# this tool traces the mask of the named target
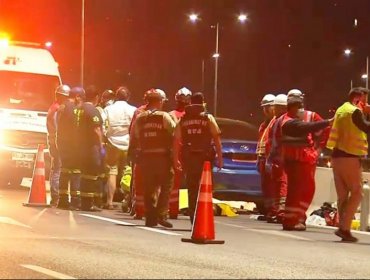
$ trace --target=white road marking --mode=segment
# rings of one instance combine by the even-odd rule
[[[140,227],[136,227],[138,228],[149,231],[160,233],[168,235],[180,236],[181,234],[165,230],[158,229],[149,227],[144,227],[138,226]]]
[[[32,218],[30,221],[31,224],[36,223],[39,219],[48,209],[49,208],[46,208],[44,209],[37,214],[33,217]]]
[[[337,230],[337,227],[327,226],[311,225],[309,225],[309,227],[316,228],[330,229]],[[366,232],[357,230],[351,230],[351,233],[353,233],[365,235],[370,235],[370,232]]]
[[[218,222],[216,222],[216,223],[232,227],[239,228],[243,230],[255,232],[265,234],[273,235],[277,236],[290,238],[299,240],[308,241],[312,241],[314,240],[298,236],[284,232],[276,230],[272,230],[254,229],[250,228],[234,224]]]
[[[306,238],[299,236],[298,236],[284,232],[275,230],[269,230],[253,229],[249,229],[245,228],[244,230],[246,231],[250,231],[254,232],[261,233],[278,236],[283,237],[291,238],[293,239],[305,241],[314,241],[311,239]]]
[[[135,224],[125,222],[104,217],[88,214],[78,214],[81,216],[92,218],[113,223],[121,225],[130,226],[134,226]]]
[[[78,214],[82,216],[83,216],[100,220],[110,222],[116,224],[128,226],[136,226],[138,227],[135,228],[137,228],[148,231],[155,232],[167,235],[172,235],[177,236],[181,235],[181,234],[165,230],[158,229],[149,227],[138,226],[136,225],[136,224],[125,222],[117,220],[99,216],[88,214]]]
[[[77,226],[77,225],[76,221],[74,217],[74,213],[71,211],[69,211],[69,224],[71,228],[76,228]]]
[[[19,226],[27,228],[31,228],[31,226],[21,223],[11,218],[7,217],[0,217],[0,223],[8,224],[12,225]]]
[[[78,279],[55,271],[38,266],[34,265],[21,264],[20,266],[46,275],[57,279]]]

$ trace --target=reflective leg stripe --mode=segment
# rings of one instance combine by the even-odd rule
[[[80,192],[80,196],[86,198],[94,198],[94,193]]]
[[[94,180],[94,181],[98,180],[99,176],[95,175],[90,175],[82,174],[81,177],[83,179],[90,180]]]
[[[94,197],[97,198],[102,198],[103,197],[103,193],[99,192],[95,193],[94,192]]]
[[[70,191],[71,196],[79,196],[80,195],[80,191]]]
[[[59,189],[59,195],[69,195],[69,191],[66,189]]]
[[[70,174],[79,174],[81,173],[80,169],[73,169],[65,168],[61,168],[61,172],[63,173]]]

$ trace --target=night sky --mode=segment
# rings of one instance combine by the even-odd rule
[[[284,93],[291,88],[299,88],[305,92],[307,107],[320,113],[325,117],[329,116],[329,109],[340,104],[346,96],[352,78],[355,86],[362,86],[366,83],[360,77],[365,71],[366,56],[370,54],[370,0],[171,0],[86,0],[86,43],[85,85],[94,83],[103,89],[123,84],[127,85],[133,93],[132,103],[139,105],[145,90],[154,87],[165,89],[171,100],[177,88],[185,86],[194,91],[202,90],[202,60],[205,61],[205,92],[211,112],[212,108],[214,69],[215,30],[212,25],[220,22],[219,97],[218,115],[258,123],[261,118],[259,102],[265,93]],[[73,86],[79,84],[81,20],[81,0],[0,0],[0,30],[9,33],[14,40],[44,42],[49,40],[53,42],[52,52],[59,63],[63,81]],[[189,22],[186,16],[191,12],[198,12],[202,20],[196,24]],[[243,25],[236,21],[236,16],[241,12],[248,14],[249,20]],[[350,58],[343,56],[343,50],[348,47],[354,51]],[[358,24],[354,25],[355,18]]]

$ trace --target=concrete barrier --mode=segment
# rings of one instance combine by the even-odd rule
[[[328,202],[333,203],[337,201],[337,196],[334,182],[333,173],[331,168],[317,167],[315,178],[316,185],[316,189],[314,197],[310,207],[307,212],[307,215],[310,215],[313,210],[319,209],[324,202]],[[363,172],[363,180],[367,180],[370,182],[370,172]],[[363,204],[369,205],[369,201],[364,201],[363,199]],[[367,196],[365,199],[369,200],[369,197]]]

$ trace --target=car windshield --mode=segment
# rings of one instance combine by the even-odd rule
[[[54,97],[54,93],[55,89],[59,83],[59,78],[55,76],[36,74],[20,72],[0,71],[0,108],[18,109],[40,111],[46,111],[52,102]]]
[[[217,122],[220,128],[221,132],[221,139],[232,140],[254,141],[257,141],[258,136],[258,132],[256,128],[253,126],[247,123],[239,121],[233,121],[231,120],[227,121],[223,121],[217,120]]]

